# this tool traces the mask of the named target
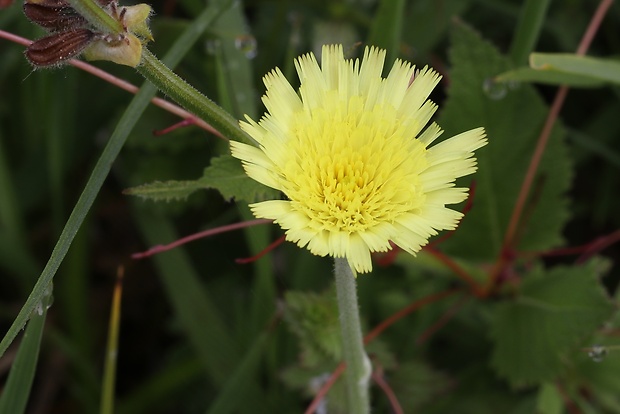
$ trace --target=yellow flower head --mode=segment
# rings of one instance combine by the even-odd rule
[[[423,130],[438,107],[427,98],[440,79],[440,75],[426,67],[413,78],[414,67],[398,59],[386,79],[381,77],[386,51],[375,48],[366,48],[362,62],[344,59],[342,46],[323,46],[321,67],[312,53],[299,57],[295,64],[301,83],[298,95],[277,67],[263,78],[267,89],[263,101],[268,111],[258,123],[248,117],[240,125],[257,143],[258,147],[231,141],[232,155],[242,161],[246,173],[255,180],[284,193],[286,200],[271,200],[250,205],[255,217],[272,219],[286,231],[286,239],[321,256],[345,257],[352,268],[361,273],[372,271],[371,252],[384,252],[391,248],[390,241],[413,255],[438,231],[455,229],[462,214],[444,206],[464,201],[468,189],[454,187],[455,179],[472,173],[477,169],[473,151],[487,144],[483,128],[477,128],[428,147],[443,132],[435,122]]]

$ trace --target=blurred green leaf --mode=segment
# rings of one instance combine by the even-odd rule
[[[123,191],[124,194],[136,196],[145,199],[149,199],[155,201],[183,200],[196,191],[204,188],[199,179],[192,181],[166,181],[164,182],[158,181],[130,188]]]
[[[252,388],[252,381],[256,376],[261,359],[264,355],[266,347],[269,341],[269,332],[266,331],[261,333],[249,347],[224,386],[216,399],[206,412],[209,414],[225,414],[237,412],[239,405],[239,394],[247,398],[249,389]],[[265,411],[261,406],[253,406],[253,411],[258,412]]]
[[[598,281],[601,264],[600,260],[593,260],[583,266],[568,267],[560,266],[547,271],[538,269],[523,277],[520,293],[513,299],[498,305],[491,328],[491,335],[495,343],[495,347],[492,357],[492,365],[499,375],[505,378],[513,385],[536,383],[552,380],[560,374],[565,364],[567,354],[580,345],[586,336],[591,335],[612,313],[613,307]]]
[[[426,363],[421,361],[408,361],[398,365],[398,368],[388,373],[390,384],[398,400],[401,404],[404,411],[408,413],[420,412],[424,412],[424,406],[449,390],[452,385],[452,381],[449,376],[433,368]]]
[[[366,44],[386,49],[387,54],[386,59],[386,66],[390,67],[398,55],[400,47],[402,32],[406,1],[404,0],[382,0],[380,2],[373,21],[368,39]]]
[[[492,80],[495,75],[506,71],[510,66],[510,61],[499,54],[495,48],[464,24],[456,24],[452,34],[450,85],[448,97],[438,122],[448,137],[472,128],[482,126],[486,129],[490,144],[476,152],[479,168],[472,178],[477,184],[472,210],[466,216],[453,236],[441,245],[448,253],[472,260],[493,260],[500,252],[505,232],[535,146],[549,109],[535,90],[529,85],[522,85],[514,90],[503,84],[494,84]],[[542,250],[558,245],[562,240],[561,231],[569,215],[565,194],[570,183],[571,167],[565,146],[563,128],[556,126],[553,130],[533,185],[532,194],[519,230],[520,239],[517,248],[527,250]]]
[[[558,390],[556,385],[552,383],[542,383],[538,391],[537,410],[537,414],[562,414],[564,410],[563,409],[564,404],[563,403],[562,397]]]

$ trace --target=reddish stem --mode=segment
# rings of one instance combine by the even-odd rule
[[[455,288],[430,295],[412,303],[406,307],[398,311],[383,321],[378,325],[364,337],[364,344],[367,344],[376,338],[381,333],[396,322],[418,309],[424,306],[442,299],[462,291],[461,289],[457,289]]]
[[[322,400],[333,385],[342,374],[345,369],[345,363],[340,363],[325,383],[317,393],[315,397],[311,403],[307,408],[303,414],[313,414],[317,409]]]
[[[428,328],[417,338],[416,343],[418,345],[420,345],[427,341],[428,339],[452,319],[455,314],[460,310],[465,303],[471,297],[467,296],[462,296],[456,303],[447,310],[441,318]]]
[[[259,253],[253,257],[245,258],[239,258],[234,261],[238,264],[245,264],[255,262],[280,245],[285,241],[286,236],[283,235],[264,249]]]
[[[253,226],[263,224],[272,223],[272,221],[267,219],[256,219],[258,220],[247,221],[219,227],[203,231],[177,240],[167,245],[157,245],[144,252],[135,253],[131,255],[131,259],[141,259],[149,257],[153,255],[167,251],[194,240],[230,231]]]
[[[376,384],[380,387],[387,397],[389,401],[392,408],[392,412],[395,414],[405,414],[395,394],[387,382],[383,379],[383,370],[380,366],[378,369],[372,372],[372,377]]]
[[[449,257],[441,252],[435,249],[431,248],[426,248],[425,251],[432,255],[437,259],[443,264],[455,273],[455,275],[469,285],[471,289],[475,296],[480,297],[485,297],[485,291],[467,272]]]
[[[509,222],[508,228],[505,235],[503,243],[503,250],[508,251],[513,250],[515,243],[515,236],[527,198],[538,169],[552,130],[567,95],[569,88],[566,86],[561,86],[558,90],[555,97],[540,135],[529,165]],[[588,49],[599,27],[613,0],[602,0],[592,18],[588,27],[581,40],[576,53],[578,55],[584,55]],[[499,259],[494,268],[488,285],[486,288],[487,292],[492,290],[498,282],[499,276],[503,273],[503,269],[509,262],[506,261],[507,254],[501,254]]]

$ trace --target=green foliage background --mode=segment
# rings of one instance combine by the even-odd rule
[[[302,413],[324,380],[338,365],[341,353],[330,261],[286,243],[252,265],[235,264],[235,258],[254,256],[282,234],[276,227],[266,225],[205,238],[145,260],[132,260],[129,255],[198,231],[251,219],[246,203],[274,196],[271,190],[249,181],[229,154],[226,142],[193,126],[155,137],[151,133],[179,121],[174,116],[147,104],[149,90],[136,98],[72,67],[33,71],[22,55],[23,48],[0,38],[0,335],[0,413],[89,413],[99,411],[109,311],[117,267],[125,267],[116,391],[116,413]],[[612,75],[609,82],[581,82],[598,88],[571,89],[546,150],[507,266],[490,295],[476,296],[446,263],[427,250],[414,258],[404,254],[357,280],[365,333],[411,303],[454,288],[455,293],[415,309],[368,344],[368,351],[407,413],[620,413],[620,362],[616,289],[620,275],[618,242],[583,263],[576,255],[549,258],[540,253],[565,246],[581,246],[619,230],[620,199],[620,90]],[[506,0],[460,0],[216,1],[180,0],[154,3],[152,52],[179,61],[174,70],[236,117],[261,115],[262,75],[277,65],[294,84],[293,58],[328,43],[343,43],[346,54],[356,57],[367,43],[388,48],[388,69],[395,57],[437,68],[445,77],[431,98],[441,106],[437,119],[447,137],[481,125],[488,131],[489,145],[479,151],[473,204],[456,233],[435,247],[484,286],[502,253],[505,232],[556,87],[520,82],[493,83],[495,76],[526,65],[530,51],[574,53],[596,5],[586,0],[545,2]],[[602,24],[588,53],[609,62],[619,54],[620,5],[615,3]],[[42,35],[15,4],[0,11],[0,29],[33,39]],[[88,216],[72,219],[81,225],[64,260],[57,247],[75,235],[72,227],[62,230],[76,204]],[[329,413],[347,413],[342,384],[336,382],[326,402]],[[103,62],[96,65],[139,86],[144,81],[134,70]],[[372,386],[373,412],[390,412],[390,403],[379,387]],[[31,297],[33,312],[17,316],[36,282],[54,277],[53,294],[45,282]],[[609,355],[597,363],[583,350],[597,344],[609,346]],[[41,272],[50,256],[61,268]],[[76,201],[84,189],[94,205]],[[87,182],[93,169],[102,189]]]

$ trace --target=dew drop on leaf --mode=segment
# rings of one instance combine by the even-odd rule
[[[257,43],[256,39],[252,36],[248,35],[240,35],[235,38],[235,47],[239,50],[244,53],[245,57],[249,59],[253,59],[257,54]]]
[[[490,99],[495,100],[499,100],[505,97],[507,92],[507,88],[505,84],[500,82],[497,82],[491,78],[488,78],[484,80],[482,87],[484,92]]]
[[[603,346],[597,345],[593,345],[588,352],[588,356],[595,362],[601,362],[607,356],[608,352],[607,348]]]

